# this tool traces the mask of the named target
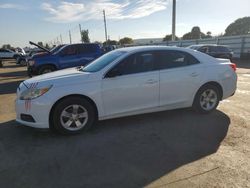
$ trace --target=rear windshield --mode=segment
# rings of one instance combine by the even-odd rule
[[[188,48],[195,50],[199,49],[201,47],[199,46],[189,46]]]

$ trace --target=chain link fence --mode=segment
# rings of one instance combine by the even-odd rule
[[[135,45],[157,45],[185,47],[187,47],[191,45],[200,44],[212,44],[225,45],[232,49],[234,53],[234,58],[250,59],[250,35],[243,35],[241,36],[219,37],[205,39],[191,40],[183,40],[173,41],[159,42],[159,39],[155,41],[151,39],[146,40],[148,39],[143,40],[143,42],[137,42],[135,39]]]

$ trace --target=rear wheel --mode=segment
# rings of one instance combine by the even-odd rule
[[[39,70],[38,73],[39,75],[52,72],[55,71],[55,67],[54,67],[50,65],[44,65],[46,66],[42,66]]]
[[[95,122],[96,118],[95,108],[93,106],[89,101],[83,98],[79,97],[70,97],[63,100],[57,104],[53,111],[52,118],[53,128],[59,132],[63,134],[74,134],[79,133],[83,131],[86,131],[92,127]]]
[[[197,93],[193,104],[193,108],[198,112],[203,113],[209,113],[215,110],[217,107],[219,103],[220,99],[220,95],[219,90],[216,86],[212,85],[209,84],[201,88],[200,89]]]

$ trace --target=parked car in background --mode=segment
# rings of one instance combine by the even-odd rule
[[[11,50],[7,49],[0,49],[0,58],[3,59],[15,59],[19,57],[20,55],[17,53]]]
[[[15,52],[21,55],[21,56],[25,56],[26,54],[26,53],[23,48],[17,47],[15,50]]]
[[[38,54],[44,54],[42,55],[47,54],[54,53],[64,46],[65,45],[61,45],[55,46],[51,49],[50,50],[43,47],[42,48],[38,45],[34,43],[31,44],[33,45],[35,44],[38,48],[33,49],[28,52],[30,53],[26,53],[26,55],[19,56],[21,57],[19,59],[18,57],[17,64],[23,65],[21,66],[27,65],[27,62],[31,59],[33,55]]]
[[[237,80],[237,76],[235,72],[236,66],[228,60],[217,59],[196,51],[184,48],[164,47],[138,47],[124,48],[112,51],[100,57],[85,67],[67,69],[35,77],[22,82],[17,89],[16,111],[17,117],[17,121],[25,125],[40,128],[51,128],[62,133],[68,133],[72,134],[87,130],[94,124],[96,120],[102,120],[138,114],[182,108],[192,107],[197,111],[201,113],[209,113],[216,109],[220,101],[229,97],[235,93]],[[60,53],[67,54],[71,45],[64,47]],[[79,48],[84,46],[80,44]]]
[[[207,54],[213,57],[217,58],[221,58],[228,59],[232,60],[233,56],[233,52],[229,47],[222,45],[206,45],[203,44],[199,45],[193,45],[188,47],[188,48],[202,52]]]
[[[84,66],[86,65],[103,54],[103,52],[100,47],[99,44],[91,44],[93,43],[85,44],[81,43],[79,44],[74,44],[66,45],[62,47],[58,50],[52,51],[46,50],[45,49],[46,53],[40,53],[33,56],[32,57],[28,62],[28,75],[30,76],[35,75],[39,75],[57,70],[74,67],[79,66]]]

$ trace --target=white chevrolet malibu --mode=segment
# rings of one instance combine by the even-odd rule
[[[17,90],[16,109],[16,120],[22,124],[38,128],[52,128],[62,133],[76,133],[87,130],[94,124],[96,120],[101,120],[152,112],[181,108],[192,107],[197,111],[201,113],[209,113],[216,109],[220,101],[229,97],[235,93],[237,83],[236,66],[228,60],[216,59],[205,54],[185,48],[150,46],[152,47],[138,47],[124,48],[110,52],[97,59],[86,67],[67,69],[35,77],[27,80],[21,83]]]

